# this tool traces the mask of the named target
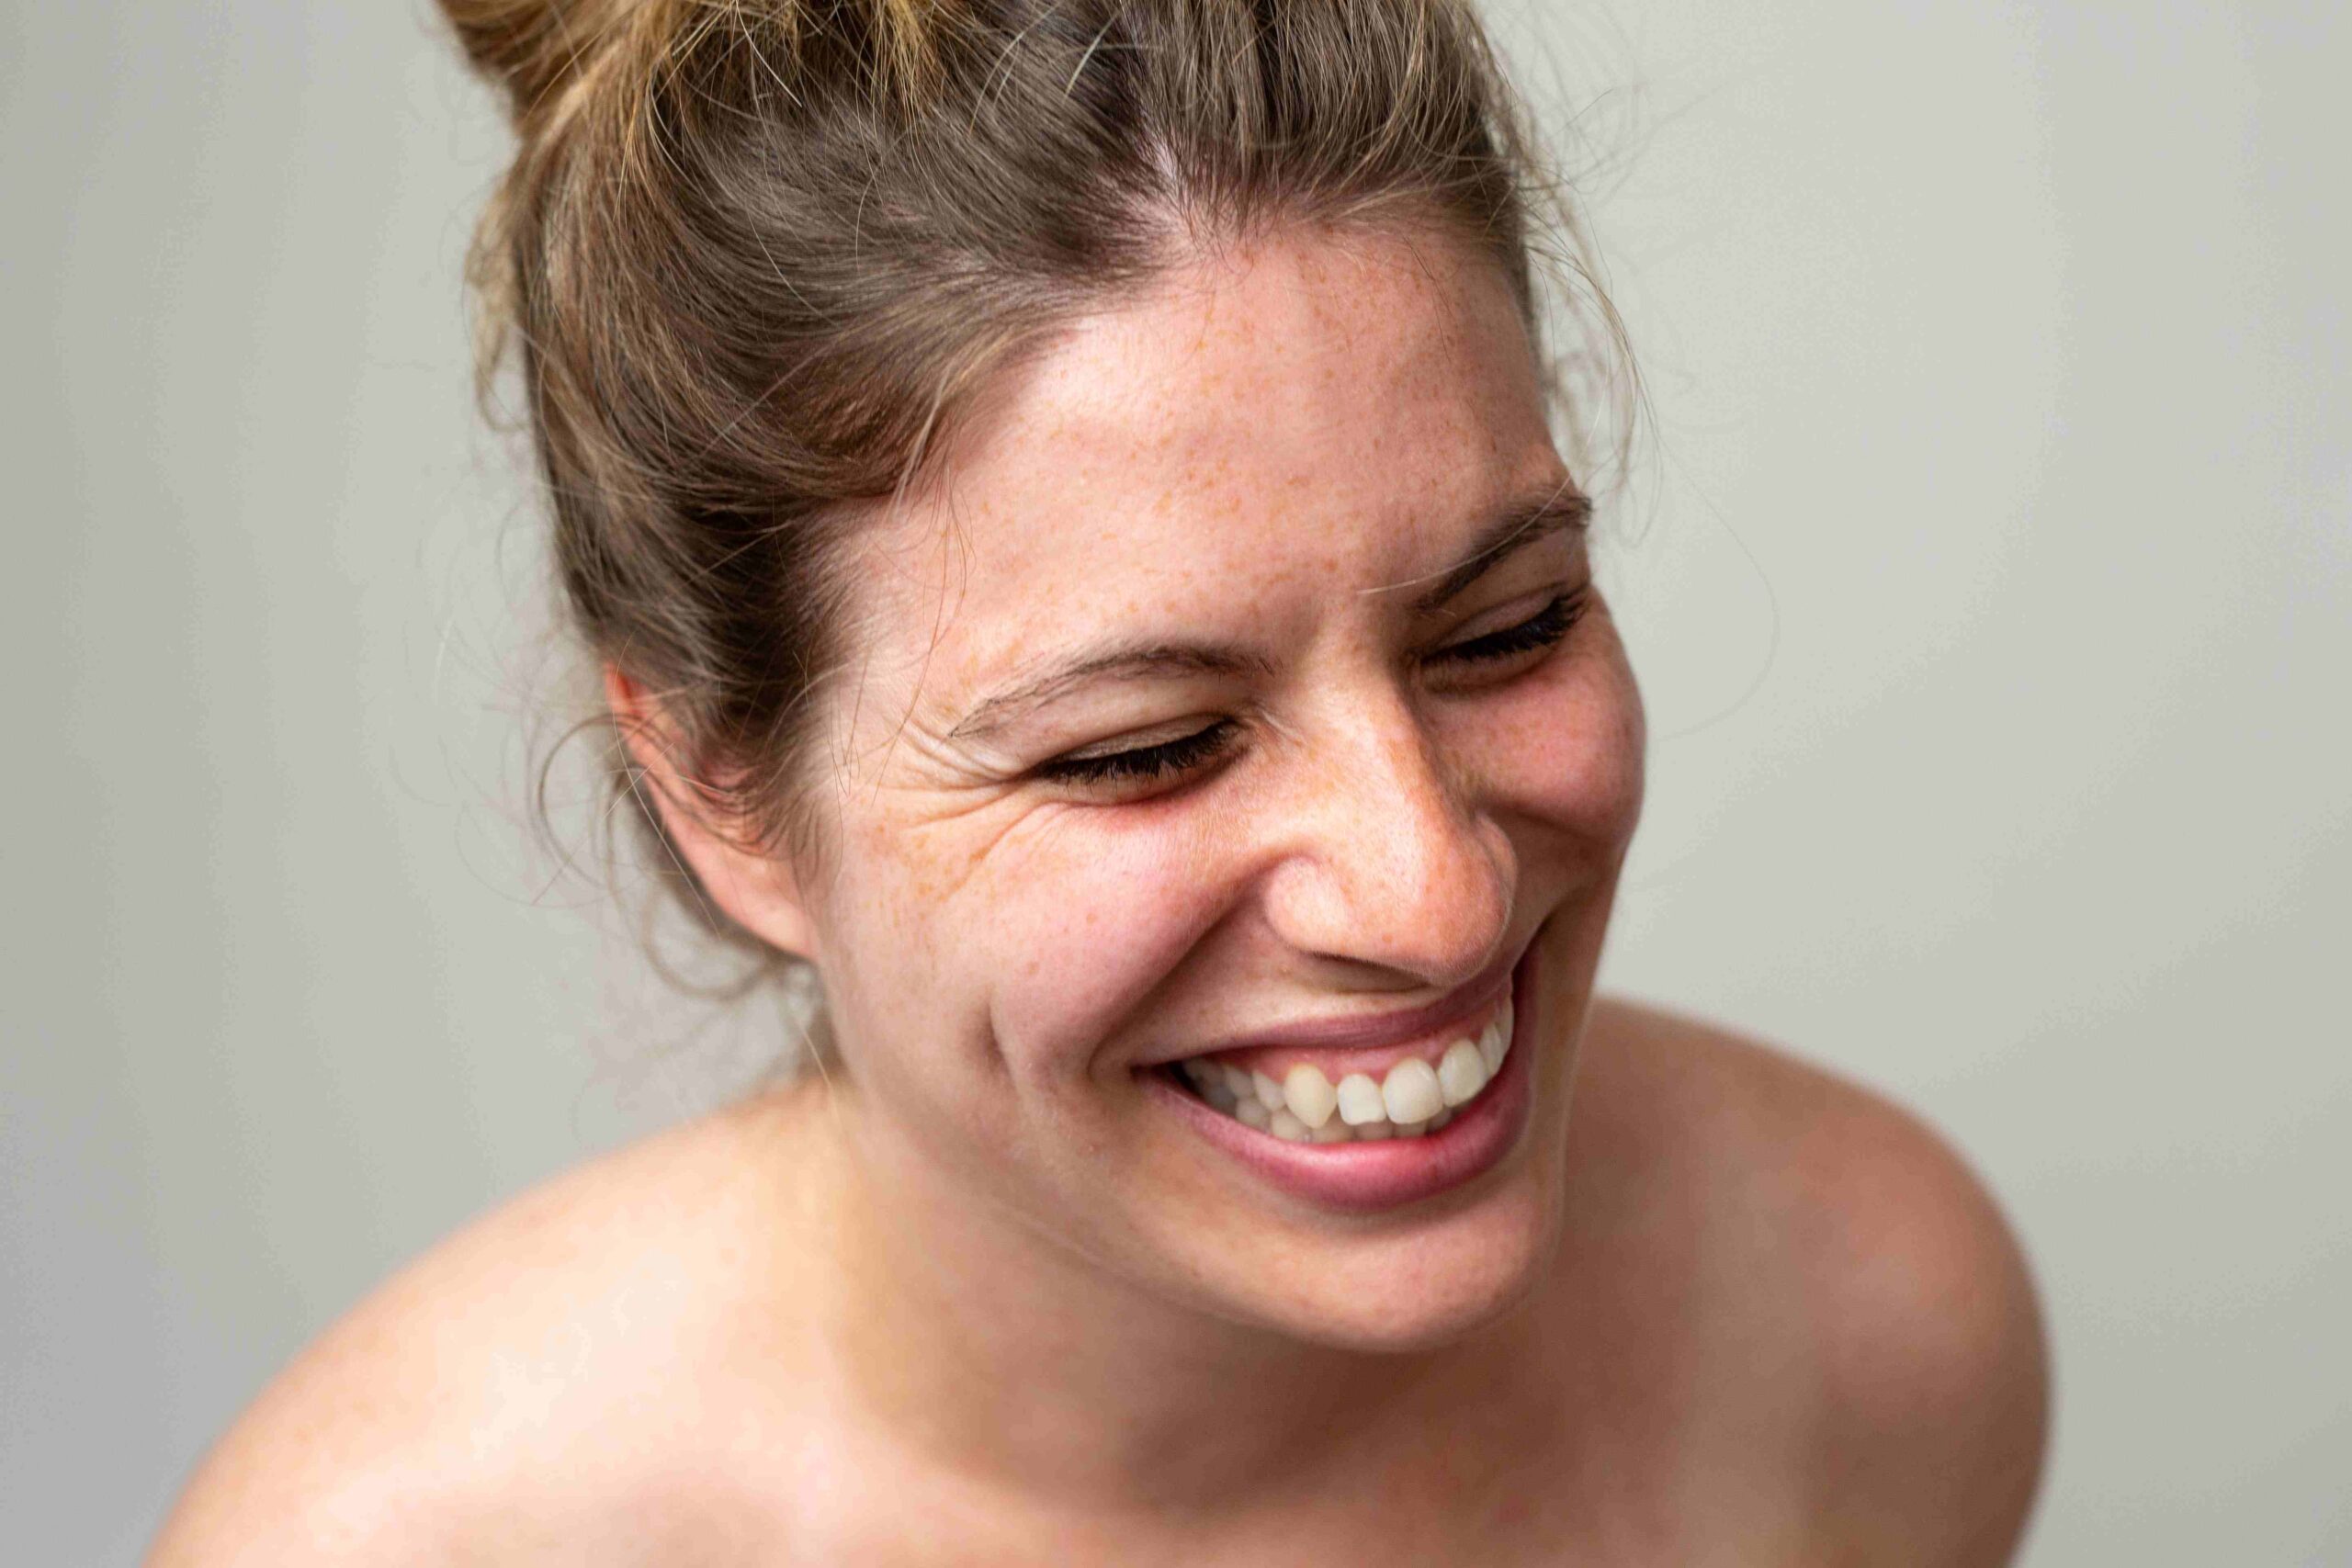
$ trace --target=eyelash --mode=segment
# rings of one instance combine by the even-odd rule
[[[1056,781],[1083,784],[1148,782],[1171,777],[1190,771],[1220,752],[1237,724],[1232,719],[1221,719],[1185,737],[1155,745],[1094,756],[1060,757],[1041,764],[1035,770],[1040,776]]]
[[[1040,777],[1057,782],[1084,784],[1151,783],[1171,779],[1192,771],[1219,753],[1238,726],[1230,718],[1218,720],[1190,735],[1154,745],[1092,756],[1065,756],[1040,764],[1033,771]],[[1581,615],[1587,592],[1581,588],[1561,592],[1524,622],[1438,650],[1431,658],[1452,663],[1479,664],[1500,661],[1562,642]]]
[[[1473,663],[1498,661],[1561,642],[1581,615],[1588,591],[1581,588],[1560,592],[1533,615],[1519,624],[1438,650],[1433,659]]]

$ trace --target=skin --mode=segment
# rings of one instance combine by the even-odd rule
[[[709,892],[741,923],[820,965],[842,1043],[837,1071],[576,1171],[441,1247],[345,1321],[266,1394],[191,1487],[153,1562],[835,1562],[839,1561],[2001,1562],[2021,1529],[2038,1473],[2047,1401],[2039,1315],[2015,1241],[1973,1178],[1926,1129],[1863,1092],[1708,1026],[1591,997],[1592,975],[1643,788],[1641,704],[1574,525],[1530,536],[1441,603],[1417,604],[1513,507],[1575,494],[1550,437],[1528,342],[1498,274],[1443,238],[1292,231],[1200,260],[1059,338],[961,431],[933,484],[858,537],[854,667],[828,690],[812,842],[797,864],[673,806],[668,823]],[[1148,1094],[1137,1066],[1280,1022],[1404,1010],[1439,998],[1532,944],[1539,976],[1530,1128],[1498,1165],[1451,1193],[1381,1213],[1340,1215],[1268,1188]],[[1217,746],[1166,776],[1091,783],[1055,775],[1058,759],[1176,741],[1216,725]],[[1057,683],[1042,702],[1004,699],[1114,639],[1218,649],[1218,658]],[[1558,643],[1481,662],[1455,651],[1532,619],[1566,593],[1580,610]],[[615,707],[647,727],[662,720],[616,672]]]

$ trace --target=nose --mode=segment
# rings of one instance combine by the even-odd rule
[[[1263,887],[1266,917],[1279,937],[1295,951],[1385,971],[1433,987],[1449,988],[1476,978],[1496,959],[1510,920],[1519,867],[1510,838],[1487,816],[1421,724],[1400,704],[1367,713],[1360,708],[1344,723],[1296,739],[1298,780],[1270,824],[1279,856]]]

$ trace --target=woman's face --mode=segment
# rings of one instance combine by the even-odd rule
[[[938,486],[854,544],[855,660],[829,712],[837,783],[816,826],[828,859],[804,897],[863,1134],[899,1169],[1161,1297],[1324,1343],[1396,1348],[1440,1343],[1492,1316],[1533,1282],[1557,1236],[1568,1089],[1602,931],[1642,795],[1644,733],[1637,691],[1589,571],[1580,498],[1548,434],[1530,346],[1500,272],[1451,243],[1299,232],[1178,271],[1145,299],[1088,320],[1012,381],[961,437]]]

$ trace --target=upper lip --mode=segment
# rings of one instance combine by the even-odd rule
[[[1434,1001],[1417,1008],[1374,1013],[1306,1018],[1255,1028],[1150,1058],[1145,1065],[1152,1066],[1224,1052],[1261,1047],[1360,1049],[1408,1044],[1428,1037],[1497,1003],[1509,991],[1517,964],[1527,945],[1524,942],[1506,950],[1506,955],[1476,977]]]

